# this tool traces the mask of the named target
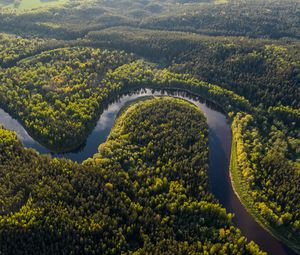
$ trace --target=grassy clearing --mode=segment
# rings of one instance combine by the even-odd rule
[[[40,7],[53,6],[63,4],[67,2],[67,0],[51,0],[47,1],[35,0],[30,0],[12,1],[0,0],[0,7],[2,7],[15,8],[20,10],[37,8]],[[18,4],[14,4],[17,2],[18,2]]]
[[[217,4],[224,4],[228,3],[228,0],[215,0],[214,3]]]

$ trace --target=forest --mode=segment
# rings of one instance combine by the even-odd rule
[[[14,133],[1,128],[1,211],[0,222],[1,254],[56,254],[60,253],[103,254],[172,254],[176,253],[239,254],[264,254],[253,242],[249,243],[231,223],[232,215],[227,213],[215,200],[209,191],[206,173],[208,156],[207,143],[207,128],[204,115],[194,106],[180,99],[164,98],[155,98],[134,104],[124,111],[117,121],[106,143],[101,145],[97,154],[80,165],[64,159],[52,159],[48,156],[41,156],[29,149],[24,149]],[[163,138],[164,146],[160,145]]]
[[[234,190],[245,209],[269,233],[296,253],[300,254],[300,84],[300,6],[297,0],[242,1],[238,0],[219,1],[151,0],[76,0],[57,5],[27,9],[0,7],[0,107],[21,123],[32,138],[42,145],[57,153],[74,151],[84,144],[108,105],[124,93],[143,88],[187,91],[217,105],[228,118],[232,133],[230,167],[229,172]],[[0,128],[0,254],[9,254],[72,254],[264,254],[263,250],[234,225],[234,215],[226,211],[211,191],[208,169],[209,146],[207,121],[197,107],[183,100],[157,97],[132,103],[121,111],[105,143],[101,144],[98,153],[81,164],[49,155],[41,155],[32,149],[24,147],[18,134],[4,128]]]

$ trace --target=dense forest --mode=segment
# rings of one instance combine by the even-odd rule
[[[1,106],[18,116],[31,133],[40,138],[41,142],[47,144],[51,148],[63,148],[64,150],[78,146],[82,143],[98,114],[101,109],[100,103],[106,99],[110,90],[114,89],[113,85],[106,83],[101,85],[99,84],[108,70],[113,69],[130,61],[133,58],[129,55],[118,52],[112,52],[89,48],[61,48],[63,49],[49,51],[36,56],[2,72],[1,77],[2,85],[0,89]]]
[[[130,106],[118,119],[106,143],[101,146],[97,155],[80,165],[66,160],[52,159],[47,156],[40,156],[33,151],[23,148],[14,133],[1,128],[1,205],[0,226],[1,254],[56,254],[60,253],[89,254],[177,254],[194,253],[221,254],[263,254],[253,242],[249,243],[231,223],[232,215],[228,214],[213,198],[209,192],[206,172],[208,156],[207,143],[207,129],[204,116],[196,107],[179,99],[163,98],[154,98]]]
[[[212,37],[187,33],[154,31],[150,30],[118,27],[111,29],[107,29],[97,32],[90,32],[87,37],[91,41],[95,42],[101,46],[112,47],[130,52],[134,52],[153,61],[159,59],[160,63],[168,67],[173,71],[192,74],[205,81],[220,84],[224,87],[246,97],[256,105],[267,106],[280,105],[291,106],[294,108],[299,108],[299,96],[300,44],[297,42],[291,42],[287,45],[285,41],[276,41],[268,39],[251,39],[243,37]]]
[[[244,206],[257,222],[296,252],[300,252],[300,30],[300,6],[297,0],[242,1],[238,0],[221,1],[167,0],[77,0],[46,7],[27,10],[0,6],[0,107],[19,121],[33,138],[46,147],[56,152],[72,151],[84,143],[107,105],[125,92],[140,88],[186,90],[218,105],[227,116],[232,126],[232,150],[230,172],[234,188]],[[0,254],[55,254],[62,250],[67,254],[85,253],[90,254],[196,254],[262,254],[253,242],[249,243],[231,222],[233,215],[227,214],[211,193],[207,175],[208,155],[207,128],[203,114],[192,105],[181,100],[158,98],[139,102],[125,109],[118,118],[107,141],[100,146],[99,153],[81,164],[40,154],[31,149],[25,149],[15,134],[4,128],[0,128],[0,234]]]

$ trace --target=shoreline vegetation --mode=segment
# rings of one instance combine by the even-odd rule
[[[271,226],[268,221],[263,218],[255,208],[254,201],[249,195],[249,191],[245,188],[247,185],[243,179],[240,171],[237,166],[236,151],[236,147],[237,145],[234,136],[234,132],[232,135],[232,142],[231,153],[229,173],[232,186],[235,193],[241,203],[247,211],[254,219],[257,223],[267,231],[275,238],[280,241],[286,244],[287,246],[298,254],[300,254],[300,246],[296,239],[294,242],[289,240],[284,237],[291,232],[285,232],[281,230],[281,231]]]
[[[56,80],[54,84],[59,87],[51,92],[51,97],[44,93],[49,89],[43,89],[35,85],[38,95],[37,99],[39,104],[44,108],[48,105],[54,110],[48,113],[46,109],[42,109],[40,119],[49,122],[49,126],[45,131],[45,126],[41,127],[41,123],[34,120],[28,123],[28,118],[34,113],[30,113],[30,109],[22,109],[21,113],[17,105],[24,101],[25,106],[31,104],[29,100],[30,92],[28,85],[21,83],[14,87],[10,84],[2,88],[2,96],[0,90],[0,97],[3,99],[1,105],[4,110],[20,121],[26,129],[31,134],[43,145],[52,150],[59,151],[69,151],[78,148],[84,141],[95,125],[97,120],[109,102],[124,92],[136,89],[141,89],[146,87],[156,89],[172,89],[187,90],[191,92],[207,98],[212,101],[223,101],[222,107],[229,111],[234,107],[243,110],[250,109],[250,105],[248,101],[242,97],[228,90],[215,85],[204,82],[184,74],[177,74],[164,69],[157,69],[150,66],[143,62],[131,62],[127,64],[117,64],[114,70],[105,73],[105,68],[99,70],[100,76],[88,82],[97,84],[101,88],[96,88],[92,85],[79,85],[89,91],[83,94],[78,90],[70,91],[68,97],[78,98],[87,103],[86,110],[90,113],[81,113],[81,109],[75,110],[70,110],[76,117],[78,123],[74,123],[74,117],[70,116],[54,117],[59,116],[65,112],[55,110],[59,107],[69,108],[71,104],[76,106],[77,102],[65,102],[66,95],[60,100],[61,91],[65,90]],[[52,55],[61,54],[66,50],[70,54],[85,51],[100,51],[90,48],[63,48],[48,52]],[[17,91],[22,90],[23,96],[11,99],[15,101],[20,100],[14,105],[8,102],[8,96],[3,94],[8,92],[9,88]],[[51,121],[53,118],[59,118],[59,122],[64,122],[65,129],[61,130],[56,126],[52,127],[56,122]],[[39,58],[43,61],[43,53],[36,61],[32,59],[21,64],[26,70],[28,65],[32,62],[36,65]],[[111,53],[106,51],[100,52],[105,59]],[[132,59],[124,53],[122,61],[127,62],[127,58]],[[8,78],[14,80],[11,73],[7,71]],[[68,134],[68,130],[73,130],[72,134]],[[24,78],[27,79],[27,73],[24,73]],[[112,54],[118,54],[114,50]],[[57,65],[54,61],[52,65]],[[41,84],[45,81],[39,81]],[[76,140],[73,139],[75,134]],[[59,77],[56,79],[63,79]]]

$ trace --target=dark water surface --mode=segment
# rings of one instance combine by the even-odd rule
[[[167,95],[182,98],[191,102],[198,106],[206,116],[209,129],[209,166],[208,173],[212,191],[215,196],[228,211],[235,214],[234,223],[237,227],[241,229],[243,235],[259,244],[261,248],[266,251],[271,255],[292,255],[296,254],[280,242],[273,237],[257,223],[255,221],[242,205],[232,189],[229,173],[229,169],[231,146],[231,139],[232,137],[230,125],[226,117],[217,106],[187,92],[171,91],[163,91],[145,89],[121,95],[116,101],[112,102],[102,114],[92,132],[88,137],[84,145],[75,151],[66,153],[54,153],[41,145],[32,138],[28,134],[21,124],[7,113],[0,109],[0,123],[7,129],[16,131],[19,139],[23,142],[24,146],[36,149],[40,154],[51,153],[53,157],[64,157],[80,162],[94,155],[98,150],[99,145],[105,141],[114,123],[119,110],[127,103],[140,97],[155,95]]]

